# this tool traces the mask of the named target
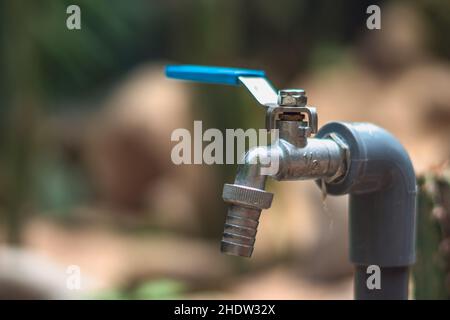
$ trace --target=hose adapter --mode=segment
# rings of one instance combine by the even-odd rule
[[[251,257],[254,247],[255,239],[259,223],[259,219],[262,209],[266,209],[270,208],[274,194],[263,190],[236,184],[225,184],[223,191],[223,198],[226,203],[230,204],[225,222],[223,236],[221,243],[221,251],[227,254],[247,257]]]

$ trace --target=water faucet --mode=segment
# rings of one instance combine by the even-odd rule
[[[239,165],[234,184],[224,184],[222,197],[229,205],[221,245],[221,252],[250,258],[253,251],[261,210],[270,208],[273,197],[272,193],[265,191],[267,177],[280,181],[291,180],[314,180],[331,195],[350,194],[350,259],[355,265],[355,298],[360,299],[406,299],[408,295],[408,282],[409,266],[415,262],[415,235],[416,183],[414,170],[408,155],[399,142],[385,130],[369,123],[356,123],[330,122],[318,130],[317,110],[307,104],[307,97],[304,89],[287,89],[276,91],[266,78],[264,71],[232,68],[179,65],[166,67],[166,76],[174,78],[219,84],[244,85],[266,111],[266,130],[278,129],[278,137],[271,145],[251,148],[245,155],[243,164]],[[381,288],[372,287],[367,284],[369,265],[380,267]],[[273,172],[266,169],[276,158],[278,170]]]
[[[259,218],[262,210],[270,207],[274,195],[264,190],[267,177],[280,181],[285,180],[295,180],[318,179],[332,182],[342,177],[346,172],[348,148],[335,134],[321,139],[311,138],[311,135],[317,133],[317,114],[315,108],[306,105],[307,99],[305,91],[300,89],[287,89],[278,91],[277,98],[277,105],[267,106],[266,117],[267,130],[277,129],[279,138],[273,142],[271,146],[261,147],[255,147],[249,150],[245,156],[244,163],[239,166],[234,184],[225,184],[223,191],[223,198],[229,205],[221,246],[222,252],[233,255],[248,257],[252,255]],[[272,161],[278,161],[278,170],[269,174],[264,174],[264,170]]]

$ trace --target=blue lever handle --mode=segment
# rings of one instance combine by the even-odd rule
[[[166,76],[171,78],[195,81],[209,83],[232,85],[238,86],[240,84],[239,77],[256,77],[265,78],[265,72],[261,70],[255,70],[235,68],[221,67],[190,65],[168,65],[166,68]]]

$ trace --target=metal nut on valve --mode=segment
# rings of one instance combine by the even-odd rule
[[[278,105],[283,106],[297,106],[301,107],[305,106],[307,102],[307,98],[305,90],[301,89],[284,89],[278,91]]]

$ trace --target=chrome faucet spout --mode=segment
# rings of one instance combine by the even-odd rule
[[[244,158],[244,163],[239,166],[234,184],[225,184],[223,192],[223,197],[224,201],[230,204],[225,223],[223,237],[221,243],[221,251],[228,254],[249,257],[252,255],[259,219],[262,209],[266,209],[270,207],[272,202],[273,194],[265,191],[266,175],[262,174],[261,169],[268,159],[274,148],[268,147],[258,147],[248,151]]]
[[[228,254],[250,257],[253,251],[260,216],[263,209],[268,209],[271,205],[273,194],[264,190],[266,182],[268,176],[276,180],[291,180],[318,179],[322,178],[327,180],[334,179],[343,175],[346,161],[344,148],[331,139],[309,139],[305,138],[305,142],[297,146],[286,140],[280,138],[269,147],[258,147],[249,150],[245,156],[244,163],[239,166],[234,184],[225,184],[223,192],[223,200],[230,204],[227,214],[221,246],[221,251]],[[262,169],[275,159],[278,161],[278,171],[269,175],[265,175]],[[287,139],[288,135],[280,135]],[[292,128],[291,123],[286,124]],[[291,132],[288,129],[285,133]],[[298,141],[294,139],[294,143]]]

